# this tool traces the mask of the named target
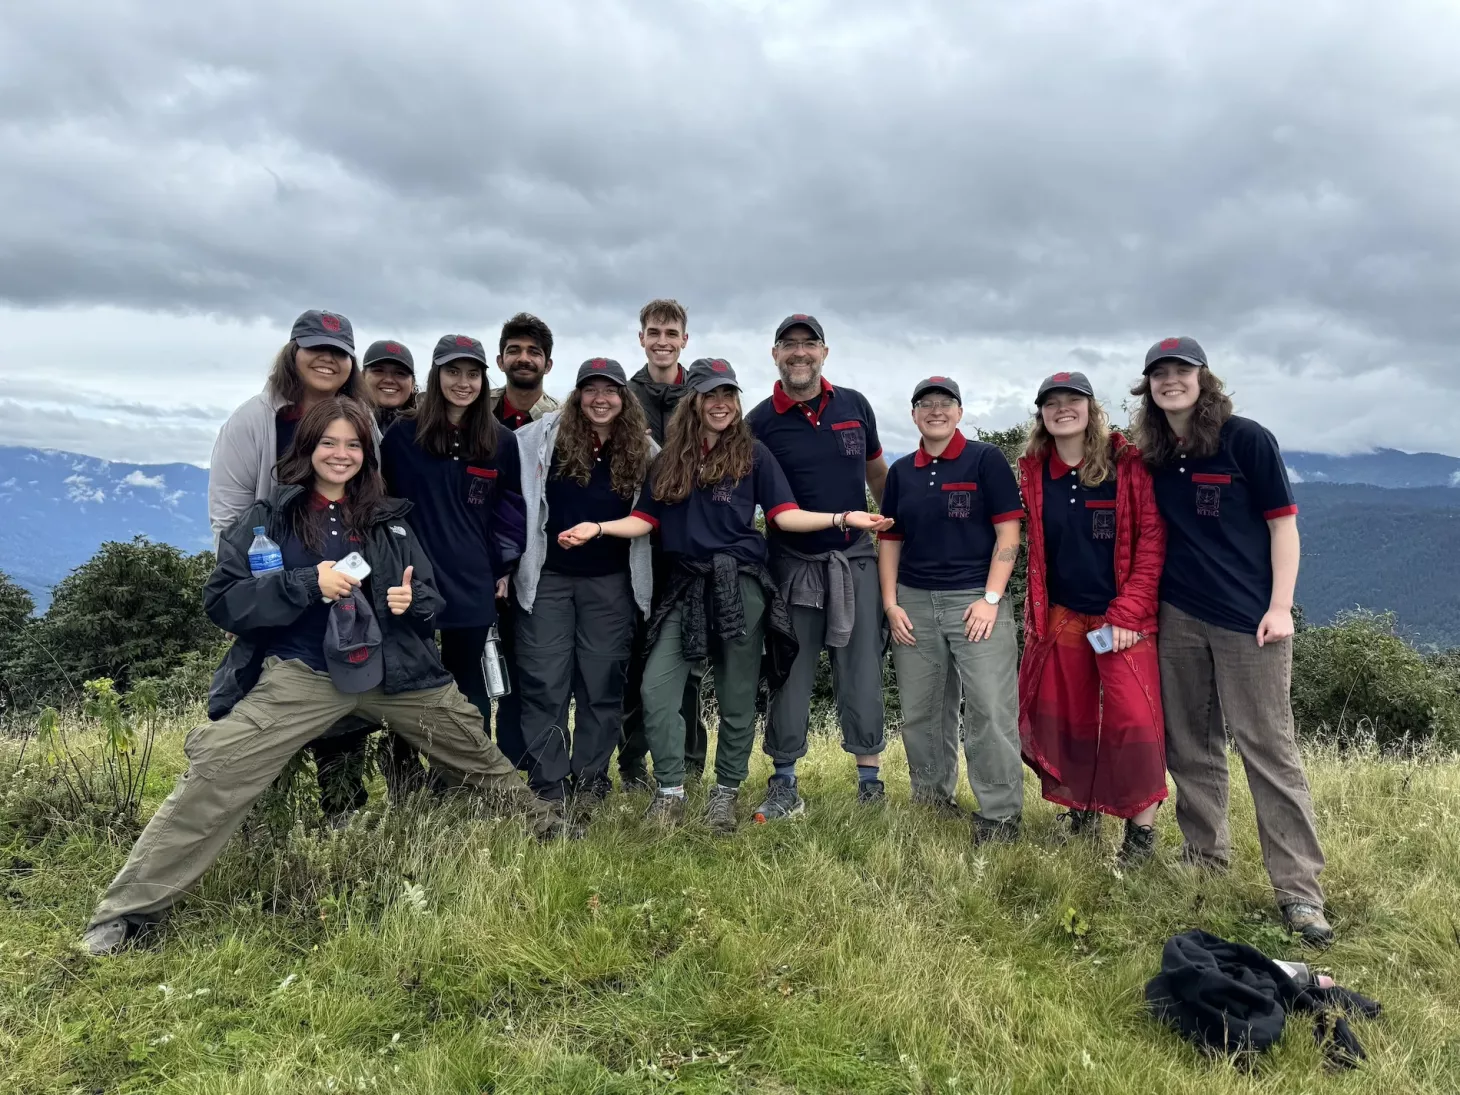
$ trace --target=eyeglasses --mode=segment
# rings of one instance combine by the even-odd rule
[[[804,340],[788,339],[781,339],[774,343],[776,348],[784,350],[817,349],[822,348],[825,344],[823,340],[817,339]]]
[[[950,411],[957,405],[956,401],[945,398],[938,399],[923,399],[913,403],[914,409],[926,411]]]

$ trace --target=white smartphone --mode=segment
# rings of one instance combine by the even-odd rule
[[[1087,640],[1098,655],[1110,652],[1113,648],[1113,628],[1108,623],[1098,629],[1087,632]]]
[[[371,572],[371,568],[367,561],[357,552],[352,552],[333,565],[333,569],[362,582]]]

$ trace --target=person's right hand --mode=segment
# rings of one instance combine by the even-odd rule
[[[335,561],[323,561],[316,567],[321,595],[330,600],[339,600],[349,597],[351,590],[360,584],[358,580],[340,571],[334,569]]]
[[[889,624],[892,638],[897,644],[907,646],[914,646],[913,626],[905,611],[899,605],[893,605],[884,610]]]

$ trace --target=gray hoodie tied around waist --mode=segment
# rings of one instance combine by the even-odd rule
[[[532,611],[541,572],[546,560],[548,512],[545,495],[546,480],[551,470],[561,411],[549,411],[516,432],[521,461],[522,493],[526,510],[527,542],[514,577],[514,587],[519,603],[526,612]],[[650,537],[644,536],[631,541],[629,551],[631,583],[636,603],[645,617],[650,614],[653,590],[653,573]],[[658,454],[659,446],[651,440],[650,449],[651,457]],[[642,485],[632,501],[638,506]]]
[[[777,581],[781,596],[790,607],[808,607],[824,611],[826,616],[824,645],[829,648],[845,647],[849,642],[855,620],[855,597],[849,559],[875,557],[875,550],[865,533],[844,551],[807,554],[794,550],[781,543],[772,544],[770,568]]]

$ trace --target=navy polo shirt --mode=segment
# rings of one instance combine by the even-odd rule
[[[1046,575],[1049,601],[1085,615],[1104,615],[1115,596],[1116,480],[1115,469],[1098,487],[1085,487],[1080,481],[1079,467],[1069,467],[1051,450],[1044,473],[1042,522],[1045,541]]]
[[[866,509],[866,464],[882,454],[873,410],[864,396],[849,388],[835,388],[823,378],[820,396],[808,402],[795,402],[786,393],[778,380],[771,396],[756,406],[745,418],[754,435],[771,451],[785,473],[794,496],[802,508],[817,512],[839,513]],[[865,534],[857,530],[826,530],[810,533],[789,533],[770,527],[767,534],[772,544],[782,544],[806,555],[846,549]]]
[[[565,550],[557,542],[558,533],[583,522],[605,522],[624,518],[631,513],[631,500],[623,498],[612,490],[610,449],[605,446],[597,450],[588,485],[583,485],[574,480],[560,477],[560,460],[556,454],[544,489],[548,513],[545,570],[572,576],[597,577],[628,571],[630,542],[621,538],[604,536],[571,550]]]
[[[781,512],[799,508],[777,460],[761,442],[753,441],[753,469],[751,475],[736,481],[725,480],[707,487],[694,487],[684,501],[670,504],[653,499],[654,467],[651,471],[633,514],[657,528],[664,553],[702,561],[717,553],[726,553],[747,564],[765,564],[767,556],[765,539],[754,524],[756,506],[764,510],[768,524]]]
[[[1024,514],[1021,496],[1011,468],[998,447],[978,441],[969,441],[957,431],[940,457],[930,457],[920,444],[918,451],[896,460],[889,471],[881,512],[896,522],[890,531],[879,534],[880,539],[902,541],[898,581],[914,588],[949,591],[984,588],[996,540],[995,524],[1020,520]]]
[[[490,626],[496,622],[495,583],[504,574],[493,574],[490,549],[494,504],[500,491],[521,492],[519,449],[515,436],[506,430],[499,432],[496,455],[490,462],[471,463],[463,454],[436,458],[415,442],[417,420],[402,418],[392,425],[381,442],[382,468],[390,494],[413,502],[410,520],[434,568],[436,582],[447,604],[437,619],[437,626],[444,629]],[[459,454],[461,441],[453,442]]]

